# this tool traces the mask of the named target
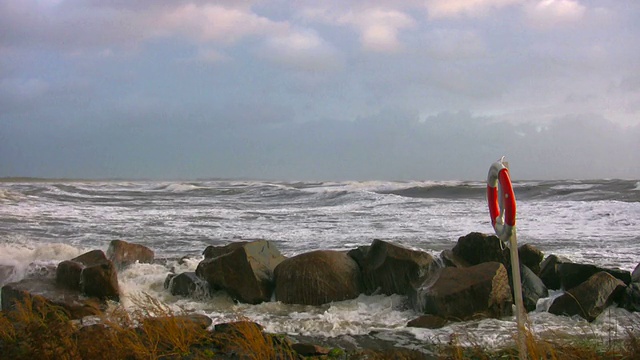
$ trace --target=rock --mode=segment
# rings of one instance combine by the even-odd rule
[[[524,306],[527,311],[532,311],[536,309],[537,301],[541,298],[549,297],[549,293],[547,288],[539,277],[527,266],[521,264],[520,269],[523,303]],[[509,281],[509,285],[513,290],[513,281],[511,268],[508,269]],[[511,293],[515,296],[515,292]]]
[[[15,266],[11,265],[0,264],[0,286],[4,286],[3,285],[12,281],[16,274],[16,271]]]
[[[109,300],[119,301],[119,290],[117,272],[113,262],[107,261],[102,263],[86,267],[82,272],[80,285],[82,293],[88,296],[93,296],[102,299],[111,299]]]
[[[274,285],[273,275],[275,267],[286,258],[267,240],[258,240],[244,243],[227,254],[212,258],[205,259],[198,264],[196,271],[197,276],[206,280],[213,290],[224,290],[235,300],[246,303],[256,304],[270,300]]]
[[[347,254],[356,261],[361,270],[364,268],[365,264],[365,258],[371,247],[372,246],[366,245],[364,246],[360,246],[354,249],[348,251]]]
[[[413,291],[414,288],[424,282],[425,279],[439,267],[432,256],[426,252],[408,249],[402,246],[376,239],[372,243],[363,260],[362,273],[366,293],[370,294],[379,291],[384,294],[389,295],[393,294],[406,295]]]
[[[603,270],[593,275],[586,281],[568,291],[554,300],[549,309],[549,312],[558,315],[568,315],[566,316],[578,315],[591,322],[597,318],[605,309],[620,297],[625,288],[624,282],[616,278]]]
[[[627,286],[622,296],[622,300],[620,301],[620,305],[624,308],[630,311],[635,312],[640,311],[640,282],[633,282]]]
[[[433,315],[426,314],[412,320],[407,323],[407,327],[412,327],[432,329],[436,329],[444,327],[448,322],[447,320],[441,317]]]
[[[558,272],[558,268],[559,264],[572,262],[567,258],[555,255],[550,255],[541,263],[540,268],[539,277],[547,288],[550,289],[556,290],[561,288],[561,282],[560,277]]]
[[[506,268],[500,262],[488,262],[466,268],[444,267],[434,279],[426,283],[408,297],[415,310],[426,314],[430,314],[454,321],[461,321],[487,317],[498,318],[512,314],[512,297]]]
[[[311,356],[324,356],[329,355],[330,349],[318,345],[305,343],[297,343],[291,345],[292,349],[298,354],[306,357]]]
[[[115,240],[111,241],[107,251],[107,258],[113,262],[115,266],[119,269],[138,262],[141,263],[152,263],[154,259],[154,252],[145,246],[126,242],[121,240]]]
[[[99,314],[105,310],[107,306],[105,302],[93,297],[88,298],[80,294],[80,292],[64,288],[57,286],[54,279],[46,278],[31,278],[16,282],[7,284],[2,287],[1,295],[2,311],[12,311],[15,307],[17,302],[24,302],[28,297],[34,304],[34,306],[41,306],[44,304],[59,306],[64,309],[70,319],[79,319],[86,316]]]
[[[640,264],[638,264],[633,271],[631,276],[632,278],[632,282],[640,282]]]
[[[203,252],[205,259],[214,258],[220,256],[225,255],[235,250],[244,246],[250,242],[248,241],[236,241],[238,242],[233,242],[229,244],[221,246],[212,246],[214,245],[207,246]]]
[[[520,263],[526,266],[537,276],[540,272],[540,265],[543,259],[543,253],[538,249],[534,246],[530,244],[523,244],[518,248],[518,252]]]
[[[88,296],[119,301],[119,290],[117,274],[115,267],[112,261],[108,260],[105,255],[101,250],[95,250],[66,261],[59,263],[56,269],[56,275],[55,280],[57,284],[68,289],[78,291]]]
[[[164,284],[164,288],[169,290],[172,295],[177,295],[202,299],[208,297],[210,294],[210,288],[207,282],[197,276],[195,272],[184,272],[180,274],[168,274]]]
[[[281,262],[275,269],[275,300],[290,304],[319,305],[335,301],[339,301],[356,298],[361,294],[363,288],[361,272],[355,260],[345,253],[331,250],[319,250],[297,255]]]
[[[475,265],[487,262],[498,262],[508,266],[509,262],[509,253],[507,248],[503,245],[498,237],[494,235],[488,235],[476,232],[473,232],[459,238],[457,243],[452,250],[453,254],[462,259],[471,265]]]
[[[440,256],[442,260],[444,265],[448,267],[467,267],[471,266],[467,261],[453,253],[453,251],[451,250],[443,250]]]
[[[609,269],[590,264],[566,263],[560,263],[558,266],[558,274],[560,279],[561,287],[565,290],[569,290],[579,285],[588,279],[593,275],[599,272],[604,271],[623,281],[625,285],[631,283],[631,273],[628,271],[617,269]]]

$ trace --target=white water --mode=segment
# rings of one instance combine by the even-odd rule
[[[222,245],[239,238],[263,238],[273,241],[283,254],[289,256],[317,249],[347,249],[370,244],[376,237],[435,254],[454,246],[459,237],[474,231],[492,233],[481,183],[447,182],[356,182],[303,184],[222,181],[185,183],[147,182],[44,183],[0,184],[0,265],[13,265],[15,270],[6,281],[16,281],[92,249],[106,249],[110,240],[117,239],[143,244],[156,251],[156,257],[168,259],[166,264],[136,264],[121,272],[119,278],[125,306],[133,306],[132,298],[143,291],[172,306],[208,315],[217,323],[244,317],[257,321],[273,332],[319,336],[361,335],[375,331],[375,336],[412,347],[425,342],[447,342],[451,334],[465,334],[474,341],[496,346],[513,340],[514,318],[491,319],[453,324],[437,330],[407,328],[405,323],[419,315],[405,305],[405,298],[398,296],[361,296],[356,299],[316,307],[286,305],[273,301],[258,305],[236,304],[222,292],[210,299],[194,300],[170,295],[163,287],[164,278],[173,268],[178,272],[194,270],[201,258],[201,252],[208,245]],[[601,193],[600,184],[571,182],[550,185],[538,194],[518,200],[518,239],[520,244],[531,243],[547,254],[563,255],[575,261],[631,270],[640,262],[640,201],[594,200]],[[608,337],[624,336],[628,327],[640,328],[640,315],[612,307],[592,323],[576,318],[552,315],[545,311],[550,303],[549,298],[541,300],[536,311],[529,314],[529,321],[537,333],[553,332]],[[441,185],[444,193],[437,196],[405,196],[390,192],[400,189],[427,189]],[[177,259],[184,255],[192,256],[184,265],[177,265]],[[520,186],[541,187],[545,184],[529,183]],[[629,191],[637,191],[637,183],[631,183]]]

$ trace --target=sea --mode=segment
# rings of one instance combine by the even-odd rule
[[[274,301],[253,305],[234,302],[224,291],[202,300],[173,296],[163,286],[167,273],[194,271],[207,245],[223,245],[236,241],[255,239],[269,239],[286,257],[320,249],[349,250],[380,239],[427,252],[438,258],[443,250],[453,248],[460,237],[472,232],[493,233],[486,200],[486,183],[482,181],[299,181],[200,180],[195,181],[84,181],[31,179],[0,182],[0,265],[12,266],[14,270],[4,282],[17,281],[46,271],[60,262],[94,249],[107,250],[110,241],[117,239],[144,245],[155,251],[156,262],[152,264],[135,264],[118,273],[122,294],[121,305],[133,310],[141,297],[152,296],[173,309],[204,314],[213,319],[214,324],[243,319],[253,320],[263,325],[266,331],[356,346],[363,340],[419,349],[449,342],[455,336],[460,342],[497,347],[513,343],[516,326],[514,317],[452,323],[440,329],[407,328],[407,322],[419,316],[401,295],[362,295],[355,299],[318,306],[289,305]],[[517,245],[528,243],[542,250],[545,256],[552,254],[564,256],[575,262],[633,271],[640,261],[640,180],[600,180],[514,181],[514,189],[517,201]],[[528,314],[527,323],[533,333],[543,336],[579,335],[605,339],[625,337],[628,330],[640,330],[640,315],[611,305],[592,324],[578,317],[557,316],[546,312],[552,300],[562,292],[553,290],[548,298],[540,299],[535,310]]]

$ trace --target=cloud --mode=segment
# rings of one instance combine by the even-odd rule
[[[271,34],[286,33],[289,29],[289,23],[274,21],[251,12],[250,9],[225,7],[217,5],[198,5],[191,3],[168,11],[158,20],[156,25],[166,31],[177,30],[190,37],[200,40],[227,43],[232,43],[248,36],[262,36]]]
[[[583,18],[586,12],[586,7],[575,0],[541,0],[534,4],[526,7],[526,12],[530,25],[537,28],[546,29],[577,22]]]
[[[360,9],[349,9],[345,11],[335,11],[335,9],[318,8],[306,9],[300,13],[303,17],[312,20],[337,25],[345,25],[354,28],[359,34],[362,47],[368,51],[385,53],[401,51],[403,47],[399,37],[401,31],[407,29],[413,28],[417,25],[414,19],[400,10],[372,7]]]
[[[462,15],[472,17],[483,16],[487,14],[490,10],[502,8],[507,6],[525,2],[522,0],[427,0],[426,7],[427,5],[428,15],[430,19],[441,19],[462,16]]]
[[[281,35],[269,37],[265,41],[259,53],[264,57],[276,63],[284,65],[288,67],[300,70],[313,72],[339,69],[342,65],[342,62],[337,51],[328,43],[318,36],[316,32],[302,29],[297,31]]]

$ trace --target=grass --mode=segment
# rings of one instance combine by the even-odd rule
[[[214,331],[208,330],[200,324],[188,320],[183,312],[177,313],[151,296],[145,295],[133,300],[138,310],[129,311],[119,308],[103,314],[96,324],[84,326],[69,319],[62,308],[28,298],[9,313],[0,312],[0,359],[61,359],[65,360],[96,359],[132,360],[179,359],[244,359],[251,360],[274,359],[290,360],[301,358],[292,348],[287,337],[265,333],[260,325],[243,319],[221,326]],[[622,360],[640,358],[640,340],[635,333],[629,332],[624,340],[616,341],[594,338],[567,339],[558,336],[542,338],[528,332],[526,339],[528,359],[575,360],[607,359]],[[495,349],[487,348],[477,343],[463,346],[459,335],[453,335],[447,344],[433,345],[434,355],[430,355],[414,350],[399,348],[383,350],[360,350],[347,352],[336,349],[321,359],[370,360],[402,359],[407,360],[438,359],[519,359],[516,348]]]

